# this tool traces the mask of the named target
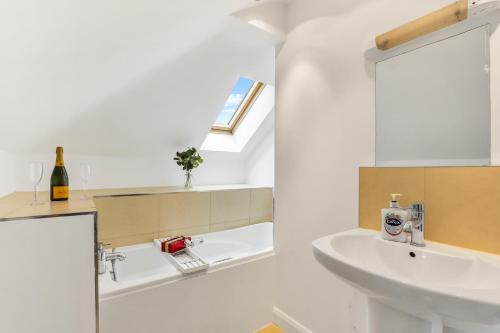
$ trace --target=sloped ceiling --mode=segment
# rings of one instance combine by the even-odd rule
[[[133,1],[128,0],[88,1],[20,0],[1,2],[0,7],[0,42],[3,48],[0,64],[0,148],[13,152],[52,152],[55,145],[63,145],[74,153],[100,155],[150,154],[157,151],[192,145],[199,146],[238,77],[242,74],[274,85],[274,41],[262,32],[228,15],[253,3],[247,0],[185,0],[176,2],[151,0]]]

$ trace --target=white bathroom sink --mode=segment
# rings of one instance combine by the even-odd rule
[[[381,239],[378,232],[362,229],[356,229],[335,234],[318,239],[313,242],[314,255],[319,262],[329,270],[369,296],[396,309],[424,319],[433,320],[437,318],[445,324],[454,327],[463,327],[469,323],[484,325],[496,331],[500,329],[500,256],[429,242],[426,247],[420,248],[401,243],[392,242]]]

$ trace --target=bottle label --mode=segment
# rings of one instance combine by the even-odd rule
[[[393,213],[386,215],[384,225],[386,232],[392,236],[396,236],[400,234],[403,230],[403,220],[401,216]]]
[[[67,186],[55,186],[52,188],[53,194],[53,198],[56,199],[65,199],[69,198],[69,187]]]

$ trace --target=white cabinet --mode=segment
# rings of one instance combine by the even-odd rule
[[[94,241],[95,237],[94,214],[7,221],[0,222],[0,332],[31,333],[96,333],[95,268],[94,261]]]

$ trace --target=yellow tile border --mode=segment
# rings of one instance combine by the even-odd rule
[[[407,207],[410,201],[422,201],[425,205],[426,213],[425,238],[427,240],[500,255],[500,244],[497,240],[500,236],[500,211],[497,206],[500,201],[500,167],[493,166],[489,167],[452,167],[388,168],[359,168],[359,227],[367,229],[380,230],[381,226],[380,217],[380,209],[388,206],[389,194],[395,192],[406,194],[401,201],[402,206]]]

